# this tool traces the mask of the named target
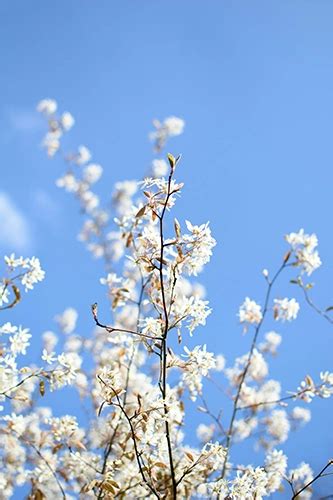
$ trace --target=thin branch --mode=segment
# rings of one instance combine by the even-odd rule
[[[9,396],[8,396],[7,392],[8,393],[19,387],[25,383],[25,382],[31,378],[35,377],[39,377],[40,373],[36,373],[38,374],[31,374],[23,379],[15,385],[11,387],[0,393],[0,395],[2,395],[8,398],[9,399],[13,399],[13,397]]]
[[[108,459],[111,453],[114,441],[121,421],[121,417],[119,417],[111,437],[108,443],[104,452],[104,457],[102,469],[102,474],[104,474],[106,470],[107,464]],[[137,318],[136,325],[138,330],[141,313],[141,309],[144,292],[145,288],[149,281],[149,277],[144,283],[144,278],[141,270],[139,266],[141,278],[141,287],[139,299],[137,304],[138,308]],[[136,350],[136,346],[133,345],[131,355],[127,369],[125,385],[125,392],[123,402],[124,406],[126,406],[126,400],[127,400],[130,372]],[[98,500],[102,498],[103,492],[102,488],[101,488],[98,496]]]
[[[305,299],[308,305],[316,312],[330,323],[333,324],[333,318],[329,316],[326,312],[320,309],[313,301],[310,297],[308,291],[303,284],[299,283],[300,288],[302,289],[305,297]]]
[[[227,432],[226,449],[226,453],[223,466],[222,471],[221,477],[224,478],[229,454],[234,423],[235,419],[238,409],[238,404],[245,379],[249,369],[256,344],[260,330],[265,318],[268,308],[269,301],[272,288],[275,282],[287,264],[288,256],[284,260],[282,264],[274,276],[271,281],[268,282],[268,286],[265,299],[263,311],[261,320],[257,326],[255,331],[246,365],[242,374],[234,402],[232,414],[228,431]]]
[[[160,497],[153,486],[150,484],[145,475],[143,467],[141,463],[141,454],[138,449],[136,439],[134,428],[132,422],[132,420],[128,415],[120,399],[118,394],[114,391],[118,404],[119,407],[126,419],[129,425],[133,442],[135,453],[136,458],[140,473],[142,478],[144,482],[153,494],[159,499],[160,499]]]
[[[308,392],[313,391],[313,388],[306,388],[302,390],[289,396],[288,396],[275,400],[265,402],[265,401],[253,404],[240,407],[237,408],[237,412],[238,411],[249,409],[254,409],[258,407],[263,406],[274,404],[278,404],[288,400],[295,399],[296,399],[304,394]],[[316,387],[316,390],[320,389],[324,384],[320,384],[320,385]]]
[[[221,435],[225,435],[226,433],[226,432],[221,422],[220,418],[220,414],[217,416],[216,416],[210,411],[206,401],[203,396],[200,396],[202,403],[206,411],[207,415],[209,415],[214,421],[217,425],[221,433]]]
[[[46,459],[35,445],[29,441],[26,440],[20,436],[19,437],[22,441],[33,449],[40,458],[41,458],[48,468],[53,476],[58,486],[61,493],[63,499],[66,500],[66,495],[64,490],[56,474],[56,471],[54,470]]]
[[[293,495],[292,500],[293,500],[298,496],[305,490],[309,487],[316,481],[321,477],[322,477],[325,470],[333,464],[333,460],[329,460],[327,464],[323,468],[314,478],[299,490]]]
[[[172,448],[168,418],[168,410],[166,402],[167,384],[167,338],[169,327],[169,318],[165,292],[163,273],[164,251],[164,245],[163,220],[171,193],[170,192],[172,178],[174,171],[174,166],[171,166],[170,175],[169,173],[167,193],[164,205],[159,219],[160,241],[159,275],[160,281],[164,320],[164,330],[162,338],[161,354],[160,377],[159,385],[164,403],[165,424],[165,428],[168,452],[172,485],[172,498],[176,500],[177,496],[177,485],[173,460]]]
[[[97,326],[104,329],[110,333],[116,332],[127,333],[131,334],[150,339],[155,341],[158,340],[162,340],[162,337],[153,337],[142,333],[137,331],[125,329],[117,328],[107,325],[101,324],[98,319],[95,309],[97,307],[97,303],[92,306],[92,312],[94,320]]]

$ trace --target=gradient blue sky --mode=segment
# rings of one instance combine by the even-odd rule
[[[104,290],[97,281],[102,274],[102,264],[93,261],[76,238],[82,220],[74,200],[56,187],[53,182],[64,170],[60,160],[48,161],[40,146],[45,124],[34,112],[38,99],[49,96],[58,100],[60,108],[73,112],[77,122],[65,141],[70,145],[86,144],[105,169],[103,181],[97,186],[106,201],[115,182],[124,179],[140,178],[152,159],[151,145],[147,139],[152,119],[175,114],[186,119],[185,134],[168,145],[171,152],[184,154],[177,178],[186,184],[176,212],[177,217],[199,223],[209,220],[218,243],[212,260],[202,277],[214,310],[206,328],[196,335],[195,343],[207,343],[208,349],[223,352],[231,364],[234,356],[246,352],[251,337],[243,337],[235,315],[246,294],[262,302],[265,289],[261,268],[276,269],[286,249],[283,234],[302,228],[318,234],[323,267],[313,275],[315,283],[314,298],[323,306],[333,304],[332,201],[333,32],[333,2],[329,0],[227,1],[209,0],[122,0],[60,0],[56,2],[5,0],[0,3],[0,49],[1,61],[0,94],[1,200],[10,198],[24,219],[19,238],[0,231],[0,249],[2,253],[15,249],[20,253],[39,256],[47,273],[46,280],[4,319],[30,326],[37,347],[42,332],[55,327],[53,317],[67,306],[74,306],[80,312],[79,331],[88,336],[91,328],[89,304],[98,299],[106,316],[107,306]],[[322,369],[332,371],[332,349],[333,327],[315,315],[302,303],[298,322],[280,326],[267,323],[267,330],[275,327],[284,337],[279,357],[271,364],[271,375],[282,379],[285,391],[294,389],[307,372],[317,376]],[[332,401],[322,400],[312,403],[313,419],[304,429],[292,435],[283,448],[288,452],[292,467],[304,459],[319,469],[332,455]],[[290,296],[298,292],[283,278],[277,289],[277,296]],[[241,447],[242,463],[258,461],[251,446]],[[318,494],[332,494],[333,485],[329,478],[317,485]],[[219,400],[215,393],[213,407],[218,408]]]

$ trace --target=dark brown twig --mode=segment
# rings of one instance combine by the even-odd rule
[[[312,480],[305,485],[292,496],[292,500],[293,500],[298,496],[305,490],[309,487],[316,481],[321,477],[322,477],[325,470],[333,464],[333,460],[329,460],[327,464],[323,468]]]

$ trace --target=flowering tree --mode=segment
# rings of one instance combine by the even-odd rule
[[[327,398],[333,394],[333,373],[322,372],[315,382],[308,374],[292,393],[283,394],[280,382],[268,378],[268,359],[277,353],[281,338],[275,331],[264,332],[266,318],[271,315],[277,323],[296,320],[300,306],[294,298],[274,298],[274,286],[288,268],[295,269],[292,283],[301,289],[306,303],[331,323],[330,309],[320,310],[309,295],[312,285],[305,280],[321,265],[316,236],[301,231],[286,235],[286,251],[273,274],[263,270],[265,296],[262,305],[247,297],[239,309],[239,321],[245,333],[252,338],[250,350],[236,359],[233,365],[227,367],[222,354],[215,355],[202,344],[190,349],[185,344],[200,324],[204,326],[211,311],[202,285],[196,281],[203,266],[209,262],[215,244],[208,223],[197,225],[172,219],[171,212],[183,187],[175,178],[181,158],[171,155],[153,160],[151,172],[140,181],[117,182],[112,197],[112,209],[103,209],[92,187],[102,175],[102,166],[91,162],[91,152],[81,145],[75,153],[62,153],[61,138],[75,123],[69,112],[58,115],[56,101],[46,98],[38,104],[38,109],[47,119],[48,129],[43,143],[49,156],[62,155],[68,167],[56,185],[75,195],[86,218],[79,236],[93,256],[105,260],[105,276],[99,280],[106,287],[111,310],[110,321],[100,318],[97,303],[92,305],[92,320],[96,325],[92,339],[75,334],[78,313],[71,307],[56,318],[65,337],[63,352],[56,352],[57,336],[49,331],[43,335],[44,346],[39,367],[21,363],[19,355],[25,355],[31,336],[28,329],[12,325],[7,316],[1,325],[0,392],[2,414],[0,421],[0,499],[10,498],[18,486],[28,485],[30,499],[57,498],[149,498],[168,499],[185,498],[258,499],[280,493],[291,498],[311,498],[311,485],[332,465],[329,459],[316,475],[305,461],[293,470],[288,470],[287,457],[279,448],[294,428],[309,421],[311,414],[307,406],[314,397]],[[7,313],[21,301],[23,288],[27,292],[45,277],[38,258],[17,257],[13,254],[4,258],[6,268],[0,286],[0,308]],[[54,416],[50,408],[43,406],[41,396],[70,385],[91,409],[85,426],[80,427],[75,415]],[[229,396],[230,421],[211,411],[203,393],[203,379],[212,377],[212,372],[218,372],[219,384]],[[264,462],[256,468],[233,463],[233,451],[238,442],[254,436],[265,452]],[[200,424],[196,431],[201,446],[196,448],[187,444],[184,437],[185,407],[192,402],[212,420],[210,425]],[[175,116],[160,122],[155,120],[152,136],[156,153],[160,153],[169,139],[183,132],[184,122]]]

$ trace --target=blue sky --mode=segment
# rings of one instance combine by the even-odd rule
[[[85,143],[104,168],[103,180],[97,187],[106,201],[115,181],[142,177],[153,157],[148,137],[152,119],[176,114],[186,120],[185,134],[169,143],[169,151],[184,154],[177,178],[186,184],[176,211],[177,217],[199,223],[209,220],[218,243],[212,260],[202,277],[214,310],[206,329],[199,332],[195,343],[207,343],[208,349],[223,352],[231,364],[234,356],[246,352],[251,338],[242,336],[236,315],[239,305],[247,295],[262,302],[265,290],[261,269],[276,269],[286,249],[283,234],[303,228],[318,235],[323,266],[313,275],[315,301],[324,306],[333,304],[332,199],[333,33],[332,29],[333,3],[329,0],[230,1],[206,0],[125,0],[118,2],[107,0],[60,0],[56,2],[11,0],[0,3],[1,108],[0,114],[1,177],[0,196],[0,249],[2,253],[15,249],[18,253],[38,255],[47,273],[47,279],[4,319],[31,327],[36,345],[42,332],[55,327],[53,317],[67,306],[74,306],[80,313],[79,329],[88,336],[91,326],[89,304],[97,299],[107,315],[106,297],[98,281],[103,272],[101,264],[93,261],[76,238],[82,220],[75,201],[56,187],[54,181],[65,170],[60,160],[48,161],[40,146],[45,124],[35,112],[36,103],[43,97],[53,97],[76,117],[76,125],[65,139],[71,147]],[[301,303],[300,320],[277,329],[284,337],[279,357],[272,362],[271,375],[282,379],[285,390],[293,390],[307,372],[318,376],[320,370],[332,370],[332,345],[333,327],[307,309],[286,278],[279,283],[276,293],[279,297],[296,295]],[[317,470],[332,456],[333,433],[331,423],[332,404],[329,399],[312,403],[313,418],[310,424],[293,435],[284,447],[293,466],[305,459]],[[10,203],[17,218],[9,226],[21,228],[14,233],[8,230],[8,216],[1,207]],[[252,446],[242,447],[242,462],[256,461]],[[329,494],[333,488],[328,478],[318,485],[318,492]]]

